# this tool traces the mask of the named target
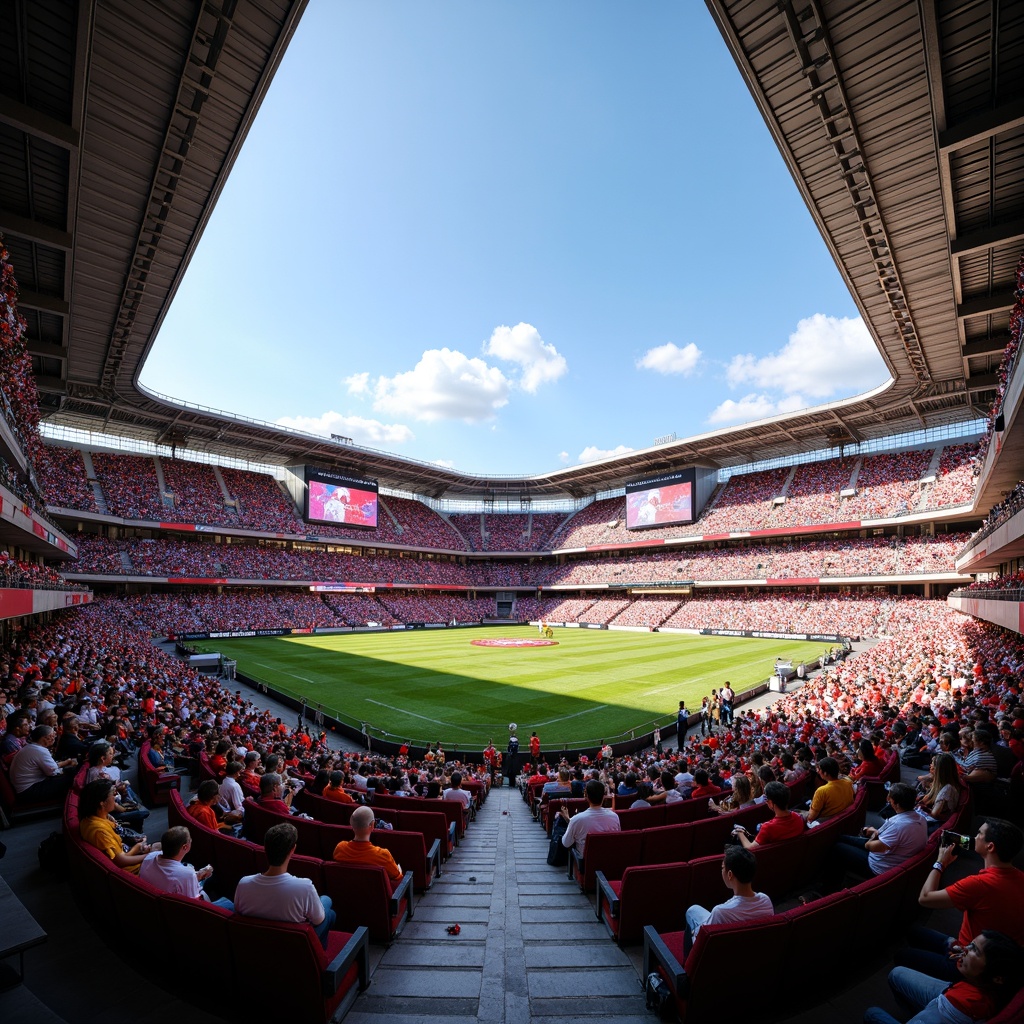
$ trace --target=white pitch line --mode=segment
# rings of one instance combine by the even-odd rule
[[[315,681],[306,677],[292,673],[261,663],[257,661],[253,661],[252,663],[274,672],[279,672],[292,678],[296,678],[311,684],[315,686]]]
[[[451,729],[458,729],[467,732],[473,732],[476,727],[472,727],[450,723],[426,717],[410,711],[368,698],[365,698],[367,702],[378,705],[408,716],[417,718],[435,725]]]
[[[561,717],[537,724],[537,728],[545,727],[549,725],[554,724],[578,717],[594,711],[605,709],[609,705],[599,705],[571,715]]]
[[[635,694],[636,696],[645,697],[660,693],[668,690],[680,688],[681,683],[674,683],[667,686],[650,690],[640,692],[639,694]]]

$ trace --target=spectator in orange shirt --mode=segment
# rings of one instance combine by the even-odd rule
[[[343,789],[344,779],[344,773],[340,771],[336,770],[330,773],[328,785],[324,787],[322,796],[326,799],[341,803],[351,804],[357,802]]]
[[[232,827],[226,820],[222,821],[218,819],[217,812],[215,808],[219,798],[219,786],[216,780],[209,779],[202,782],[199,786],[196,799],[189,804],[188,811],[194,818],[209,829],[223,832],[232,833]],[[236,812],[231,812],[237,815],[236,821],[241,821],[241,815]]]
[[[395,862],[390,851],[373,845],[370,840],[374,824],[374,814],[372,808],[362,805],[352,812],[350,823],[354,836],[353,840],[339,842],[334,851],[333,858],[338,863],[378,866],[384,867],[393,888],[403,880],[403,873],[400,865]]]

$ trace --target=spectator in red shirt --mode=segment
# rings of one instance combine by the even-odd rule
[[[708,772],[703,769],[698,769],[694,774],[694,778],[695,786],[690,795],[692,799],[709,798],[718,795],[721,790],[710,784]]]
[[[788,809],[789,799],[789,788],[783,783],[774,780],[764,787],[765,802],[773,813],[773,817],[766,822],[762,823],[755,838],[751,838],[742,826],[737,825],[733,833],[746,850],[755,850],[770,843],[796,837],[806,829],[806,824],[802,816]]]
[[[1011,822],[990,817],[980,826],[973,848],[984,860],[984,867],[978,872],[942,888],[942,873],[956,856],[954,844],[942,846],[919,895],[919,903],[929,910],[958,909],[964,913],[957,939],[939,932],[920,927],[913,928],[908,937],[910,945],[896,957],[899,964],[951,981],[957,980],[956,961],[949,956],[961,951],[984,929],[995,929],[1019,944],[1024,944],[1024,873],[1012,864],[1024,845],[1024,833]]]
[[[294,788],[289,784],[286,788],[280,775],[275,772],[266,772],[260,779],[260,796],[258,801],[261,807],[279,814],[290,815],[292,812],[291,805],[294,794]]]

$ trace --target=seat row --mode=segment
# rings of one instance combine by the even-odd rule
[[[248,798],[244,805],[244,818],[243,831],[248,840],[260,844],[270,826],[286,821],[292,824],[298,832],[297,853],[329,862],[339,841],[352,841],[354,833],[350,825],[330,823],[297,816],[287,816],[266,809]],[[399,820],[393,830],[374,829],[373,844],[389,851],[397,863],[404,865],[412,872],[414,889],[421,893],[426,891],[440,872],[441,854],[440,840],[435,839],[428,850],[422,831],[400,829],[402,812],[395,814]],[[404,812],[407,819],[414,812]]]
[[[666,926],[667,921],[678,917],[678,908],[710,900],[712,907],[717,901],[716,894],[723,893],[721,878],[722,852],[728,833],[718,833],[721,837],[714,852],[707,850],[686,860],[671,856],[671,846],[665,843],[667,828],[640,833],[651,860],[635,861],[608,874],[598,868],[596,873],[595,913],[620,945],[639,941],[643,925]],[[777,904],[802,882],[815,876],[840,834],[856,834],[864,824],[867,793],[862,788],[851,807],[818,827],[809,829],[800,836],[756,849],[757,869],[756,886]],[[745,810],[732,815],[723,815],[719,822],[729,827],[737,823],[748,825],[757,820]],[[590,860],[590,842],[607,836],[588,836],[587,853]]]
[[[298,853],[291,857],[288,870],[296,876],[311,879],[319,894],[330,896],[334,903],[338,927],[351,930],[365,926],[371,942],[389,944],[399,933],[413,913],[413,871],[407,871],[402,881],[393,890],[386,872],[382,867],[341,864],[315,856]],[[186,825],[193,839],[192,862],[197,865],[210,864],[214,869],[214,876],[221,890],[230,896],[241,877],[265,871],[267,862],[262,844],[238,838],[205,827],[188,813],[179,795],[174,793],[168,807],[168,825]],[[277,824],[282,818],[274,814],[268,824]],[[291,823],[298,825],[300,820],[292,818]]]
[[[681,1024],[710,1024],[721,1019],[723,993],[736,980],[736,964],[742,963],[745,991],[778,992],[778,980],[791,969],[793,951],[821,950],[820,970],[802,971],[800,997],[811,999],[834,986],[836,976],[828,955],[841,956],[844,976],[857,970],[860,963],[879,950],[880,938],[905,925],[918,912],[918,895],[936,854],[941,831],[934,832],[923,851],[905,863],[851,887],[759,921],[702,926],[687,953],[684,932],[686,898],[709,907],[717,902],[715,892],[722,893],[721,885],[703,890],[698,886],[709,884],[705,865],[691,862],[690,894],[660,913],[659,923],[645,922],[643,929],[643,978],[656,971],[669,987]],[[786,847],[800,840],[791,840],[757,850],[758,870],[755,887],[764,892],[773,885],[772,874],[786,858]],[[973,813],[967,802],[944,825],[953,830],[961,830]],[[867,790],[861,786],[857,798],[866,802]],[[720,869],[721,857],[708,858]],[[775,863],[763,856],[774,853]]]
[[[401,808],[382,807],[375,800],[373,807],[375,818],[386,821],[399,831],[421,832],[429,850],[437,842],[440,852],[440,862],[444,863],[454,852],[456,845],[457,829],[456,822],[448,818],[442,810],[422,809],[420,803],[405,801]],[[317,821],[328,824],[347,825],[358,804],[343,804],[311,793],[304,789],[295,794],[294,805],[297,809],[309,815]]]
[[[368,928],[331,931],[325,951],[311,925],[268,921],[233,913],[205,901],[167,894],[116,866],[105,854],[82,840],[79,829],[78,794],[72,791],[65,804],[64,831],[72,883],[91,921],[125,957],[158,976],[161,985],[190,1000],[202,993],[204,1008],[237,1022],[278,1018],[307,1024],[325,1024],[340,1021],[369,982]],[[183,974],[166,970],[166,949],[188,950],[190,965],[202,972],[215,965],[216,985],[190,971]],[[146,940],[147,936],[160,936],[159,947]]]
[[[181,776],[173,772],[168,772],[154,766],[148,757],[151,746],[150,740],[145,740],[138,751],[138,782],[140,795],[147,806],[162,806],[168,803],[171,792],[180,790]]]
[[[710,811],[707,799],[701,798],[652,807],[617,811],[620,822],[620,832],[598,833],[587,838],[586,857],[581,857],[574,848],[569,853],[568,877],[576,880],[582,892],[594,892],[598,870],[611,878],[618,878],[628,865],[648,865],[689,860],[720,852],[736,824],[756,825],[772,815],[764,803],[734,812],[716,814]],[[792,802],[798,801],[805,784],[801,779],[789,784]],[[864,814],[861,808],[859,821],[863,824]]]

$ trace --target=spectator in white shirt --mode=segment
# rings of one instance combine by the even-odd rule
[[[230,911],[235,910],[232,901],[224,897],[212,901],[201,886],[213,874],[213,868],[208,865],[197,871],[193,866],[182,863],[192,846],[190,831],[185,826],[174,826],[167,830],[161,838],[160,849],[150,852],[143,861],[140,868],[140,876],[143,881],[165,892],[197,899],[204,899]]]

